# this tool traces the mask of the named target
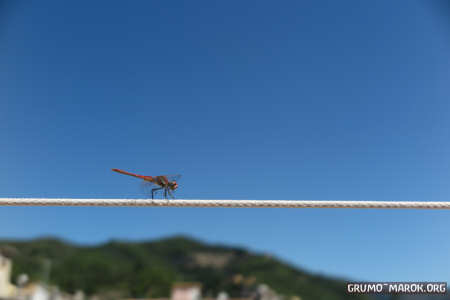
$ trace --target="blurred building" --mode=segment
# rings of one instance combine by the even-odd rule
[[[259,284],[257,288],[255,300],[282,300],[282,297],[281,297],[267,285],[265,284]]]
[[[202,298],[202,300],[255,300],[255,299],[248,297],[234,298],[230,298],[228,294],[224,291],[218,293],[217,297],[214,298],[210,297]]]
[[[189,283],[185,282],[187,283],[177,283],[173,285],[171,293],[171,300],[200,300],[201,298],[201,289],[202,285],[199,283]]]
[[[75,294],[73,296],[73,300],[84,300],[85,298],[84,292],[81,290],[77,290]]]
[[[40,284],[36,283],[29,283],[21,289],[21,299],[28,300],[49,300],[51,295],[50,291],[44,286]]]
[[[219,300],[229,300],[229,297],[227,293],[223,291],[219,293],[216,299]]]
[[[57,286],[51,286],[49,289],[49,300],[74,300],[75,298],[76,297],[65,292],[60,290]]]
[[[10,280],[11,276],[12,264],[11,260],[4,256],[3,257],[0,253],[0,298],[11,298],[15,296],[16,294],[16,289],[15,285],[12,284]]]

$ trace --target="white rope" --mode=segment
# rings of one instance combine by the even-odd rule
[[[145,206],[180,207],[210,207],[263,208],[348,208],[381,209],[450,209],[450,202],[429,202],[425,201],[421,202],[399,201],[351,201],[291,200],[287,201],[283,200],[183,200],[179,199],[175,200],[147,199],[82,199],[44,198],[0,198],[0,206],[131,206],[136,207]]]

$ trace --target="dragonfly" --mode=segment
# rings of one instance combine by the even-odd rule
[[[152,187],[151,191],[152,195],[152,199],[154,199],[154,193],[160,190],[164,190],[164,198],[167,199],[168,195],[174,199],[175,199],[172,193],[174,191],[178,188],[177,180],[182,176],[180,175],[170,175],[148,176],[140,175],[132,173],[118,169],[112,169],[112,171],[131,176],[144,180],[145,185]]]

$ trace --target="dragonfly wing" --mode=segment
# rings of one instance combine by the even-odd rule
[[[176,174],[174,175],[162,175],[165,176],[170,182],[173,181],[178,181],[181,177],[181,175],[180,174]]]

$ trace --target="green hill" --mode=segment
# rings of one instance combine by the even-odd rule
[[[266,255],[252,253],[244,249],[213,245],[209,245],[187,237],[179,236],[160,240],[139,242],[112,241],[98,246],[79,246],[58,239],[44,238],[28,241],[0,240],[0,251],[13,260],[13,280],[21,273],[27,273],[33,281],[40,281],[48,277],[51,284],[56,284],[63,290],[71,292],[81,289],[89,295],[95,294],[100,295],[112,294],[123,297],[167,297],[170,293],[171,284],[178,281],[195,281],[203,283],[203,296],[214,296],[223,290],[233,297],[242,297],[252,292],[258,283],[265,283],[278,293],[287,297],[300,296],[302,300],[368,299],[364,297],[351,297],[345,294],[345,286],[343,281],[311,274]],[[50,275],[45,275],[45,259],[52,261]]]

